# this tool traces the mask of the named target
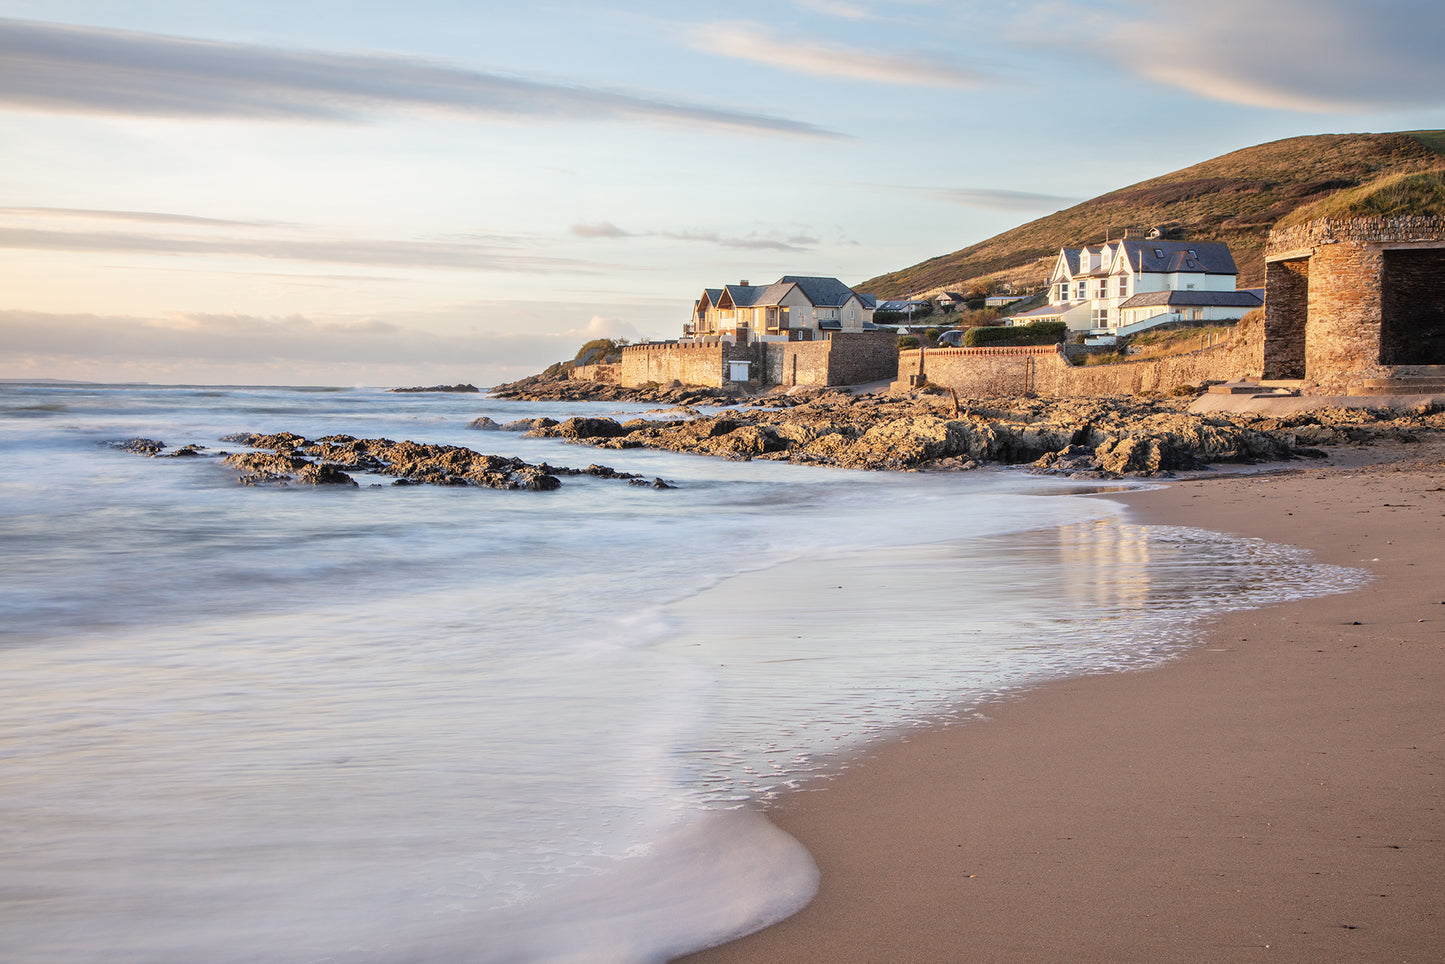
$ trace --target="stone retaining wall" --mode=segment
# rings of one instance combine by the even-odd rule
[[[755,346],[719,344],[711,345],[683,345],[676,342],[624,347],[622,355],[620,384],[626,387],[639,387],[648,383],[665,385],[675,380],[685,384],[712,387],[726,387],[731,385],[727,362],[736,360],[753,362],[755,367],[761,360]]]
[[[898,352],[895,335],[891,332],[834,332],[829,339],[815,341],[757,342],[747,345],[691,345],[664,343],[624,347],[619,379],[622,386],[637,387],[647,383],[667,384],[675,380],[687,384],[729,388],[727,361],[741,360],[751,361],[749,387],[788,386],[820,387],[867,383],[896,377]]]
[[[569,375],[570,380],[596,382],[614,384],[621,384],[621,364],[608,364],[580,365],[573,367]]]
[[[1237,328],[1228,340],[1213,347],[1164,358],[1075,367],[1056,346],[907,350],[900,354],[898,388],[907,388],[917,384],[920,366],[927,381],[967,396],[1011,396],[1031,393],[1048,397],[1072,397],[1137,393],[1153,391],[1166,394],[1181,386],[1261,376],[1263,361],[1263,326],[1246,323]]]

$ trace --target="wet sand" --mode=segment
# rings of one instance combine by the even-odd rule
[[[865,754],[838,777],[784,798],[768,815],[807,847],[822,871],[818,897],[800,913],[763,931],[683,960],[698,962],[998,961],[1427,961],[1445,955],[1445,526],[1445,462],[1422,446],[1403,453],[1415,461],[1371,467],[1293,465],[1283,474],[1205,478],[1120,496],[1138,521],[1196,526],[1310,548],[1321,562],[1362,567],[1376,578],[1360,591],[1221,616],[1188,654],[1155,669],[1057,682],[990,706],[986,719],[920,731]]]

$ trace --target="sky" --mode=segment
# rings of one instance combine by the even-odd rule
[[[836,276],[851,284],[955,250],[1091,197],[1252,144],[1310,133],[1445,129],[1445,5],[1436,0],[1122,0],[1033,2],[1001,0],[778,0],[720,3],[445,0],[249,0],[241,5],[175,0],[0,0],[0,377],[179,383],[351,385],[495,384],[537,371],[595,337],[675,338],[703,287],[796,274]]]

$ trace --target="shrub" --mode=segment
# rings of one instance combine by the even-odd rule
[[[621,361],[621,349],[630,342],[626,339],[599,338],[591,340],[583,345],[574,357],[574,363],[584,365],[606,363],[615,363]]]
[[[920,341],[918,337],[913,335],[900,335],[898,338],[898,348],[901,350],[914,349],[919,347]]]
[[[926,337],[931,341],[936,342],[942,333],[942,329],[935,327],[931,327],[925,330]]]
[[[1066,323],[1059,321],[1044,321],[1016,327],[972,327],[965,334],[962,341],[964,347],[980,347],[988,345],[1041,345],[1057,343],[1062,341],[1067,331]]]

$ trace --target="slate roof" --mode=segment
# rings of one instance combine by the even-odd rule
[[[1227,245],[1219,242],[1172,241],[1126,238],[1117,243],[1123,245],[1127,259],[1135,271],[1172,273],[1176,272],[1218,274],[1237,274],[1238,270]]]
[[[785,276],[779,280],[779,284],[789,283],[796,284],[816,307],[840,307],[854,295],[853,290],[836,278],[828,277],[794,276]]]
[[[1264,303],[1256,294],[1248,290],[1224,291],[1176,290],[1140,293],[1119,304],[1120,309],[1138,308],[1156,306],[1174,306],[1197,307],[1206,306],[1255,308]]]
[[[730,284],[720,288],[706,288],[703,294],[714,307],[726,296],[734,307],[744,308],[780,305],[784,296],[796,286],[815,307],[840,307],[856,294],[850,288],[836,278],[801,276],[786,276],[771,285],[761,286]],[[866,309],[875,308],[876,299],[871,295],[856,295]]]

